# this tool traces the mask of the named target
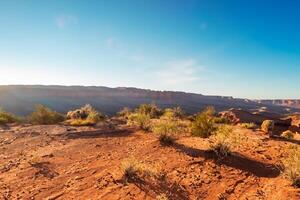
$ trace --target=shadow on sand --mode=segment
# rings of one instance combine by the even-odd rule
[[[89,131],[71,132],[66,133],[62,136],[68,139],[84,139],[95,138],[114,137],[124,137],[128,136],[133,133],[134,133],[135,129],[115,129],[111,130],[99,130]]]
[[[273,178],[279,176],[280,172],[279,167],[273,164],[268,164],[255,160],[246,157],[240,154],[234,153],[236,154],[232,154],[227,157],[222,159],[218,158],[214,152],[210,151],[202,150],[190,147],[188,147],[182,144],[175,143],[173,146],[175,149],[188,155],[192,157],[201,157],[206,159],[204,160],[211,160],[215,162],[216,164],[221,165],[225,165],[229,167],[235,168],[246,172],[249,172],[255,176],[260,177],[264,177]]]
[[[274,140],[277,141],[281,141],[293,143],[299,145],[300,145],[300,141],[299,140],[289,139],[279,136],[275,135],[276,136],[273,136],[269,138],[263,139],[266,141]]]

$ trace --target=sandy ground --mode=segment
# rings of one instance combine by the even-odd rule
[[[218,159],[211,153],[207,151],[209,144],[207,140],[193,137],[183,137],[178,139],[175,145],[166,147],[160,145],[156,136],[150,133],[145,133],[129,127],[119,125],[114,128],[76,128],[60,125],[53,125],[49,126],[21,126],[8,127],[0,132],[0,199],[87,199],[119,200],[134,199],[154,199],[161,194],[165,194],[171,199],[220,199],[257,200],[261,199],[280,200],[287,200],[300,199],[300,190],[291,186],[289,181],[281,174],[277,166],[280,160],[284,155],[284,150],[287,145],[294,144],[299,145],[299,140],[287,141],[276,139],[270,139],[260,131],[254,131],[235,127],[235,131],[241,132],[250,138],[234,154],[224,159]],[[121,167],[121,162],[129,158],[134,158],[142,162],[146,165],[153,166],[164,172],[165,178],[138,177],[125,183]]]

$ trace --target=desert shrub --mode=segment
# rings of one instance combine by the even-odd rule
[[[4,111],[0,109],[0,125],[1,125],[9,123],[13,123],[20,122],[20,119],[14,115],[10,113]]]
[[[136,109],[136,113],[139,113],[144,115],[148,115],[151,119],[154,118],[159,118],[162,114],[161,108],[160,110],[155,104],[143,104],[141,105]]]
[[[176,107],[174,108],[167,108],[164,110],[163,117],[165,118],[178,119],[182,119],[184,116],[185,115],[183,111],[180,107]]]
[[[232,149],[238,146],[243,139],[243,137],[238,133],[233,133],[232,127],[224,125],[223,126],[219,126],[215,134],[211,138],[211,150],[215,152],[218,157],[225,157],[229,155],[232,151]]]
[[[132,112],[130,108],[126,107],[124,107],[124,108],[120,110],[117,114],[117,116],[121,117],[125,119],[128,119],[128,117],[131,113]]]
[[[133,113],[128,116],[128,124],[131,125],[136,125],[141,129],[145,131],[149,131],[151,126],[151,120],[149,115],[138,113]]]
[[[282,161],[283,162],[284,172],[285,176],[289,178],[292,183],[293,186],[300,187],[300,147],[295,145],[292,145],[294,146],[290,146],[286,151],[286,155],[287,154]]]
[[[209,107],[203,111],[202,112],[197,114],[194,121],[191,124],[191,132],[193,136],[198,136],[204,138],[206,138],[210,136],[216,129],[216,127],[214,121],[214,109],[211,107]]]
[[[162,145],[169,145],[173,144],[176,139],[176,137],[182,130],[182,128],[177,120],[168,119],[164,120],[165,119],[160,119],[160,120],[153,124],[152,129],[153,132],[159,136],[159,140]]]
[[[283,137],[287,139],[293,139],[295,134],[291,131],[289,130],[285,131],[280,135]]]
[[[230,124],[230,122],[227,118],[221,117],[214,117],[213,120],[214,123],[219,124]]]
[[[75,111],[70,111],[67,113],[67,117],[69,120],[70,125],[75,126],[91,126],[96,124],[99,122],[104,120],[105,118],[106,117],[99,112],[94,109],[91,105],[87,104],[79,109],[73,110]]]
[[[241,123],[241,125],[240,123],[241,127],[248,129],[255,129],[256,128],[256,124],[254,123]]]
[[[146,164],[134,158],[128,158],[130,159],[123,160],[121,163],[121,168],[123,175],[123,177],[126,182],[129,180],[134,180],[134,178],[138,176],[145,177],[159,177],[161,173],[159,172],[161,171],[157,166],[153,165]]]
[[[65,117],[61,114],[55,111],[53,111],[49,108],[45,106],[41,105],[37,105],[34,112],[29,115],[28,117],[28,121],[33,124],[47,125],[51,124],[55,124],[61,122],[65,120]]]
[[[261,126],[261,130],[265,132],[266,133],[272,134],[274,127],[274,121],[272,120],[267,120],[263,121],[263,122]]]

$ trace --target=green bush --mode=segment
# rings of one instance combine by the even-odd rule
[[[162,115],[162,111],[154,104],[144,104],[140,105],[136,110],[136,113],[139,113],[143,115],[148,115],[151,119],[154,118],[158,118]]]
[[[266,133],[272,134],[274,127],[274,121],[272,120],[267,120],[263,121],[263,122],[261,126],[261,130],[265,132]]]
[[[55,124],[61,122],[65,120],[65,117],[61,114],[57,112],[53,111],[49,108],[45,106],[41,105],[37,105],[34,112],[29,115],[28,117],[28,121],[33,124],[47,125],[51,124]]]
[[[4,111],[0,109],[0,125],[4,125],[10,123],[15,123],[20,122],[20,119],[14,115],[10,113]]]
[[[151,120],[149,115],[138,113],[133,113],[128,116],[128,124],[131,125],[136,125],[141,129],[145,131],[149,131],[151,126]]]
[[[194,120],[191,124],[191,134],[194,136],[198,136],[204,138],[206,138],[213,134],[213,133],[216,129],[216,127],[214,121],[214,109],[211,107],[209,107],[202,112],[196,115],[195,119]]]
[[[166,108],[164,111],[163,116],[164,118],[177,119],[182,119],[184,117],[184,113],[183,111],[180,107],[176,107],[174,108]]]

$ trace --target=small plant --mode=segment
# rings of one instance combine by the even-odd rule
[[[270,134],[268,135],[272,135],[272,134],[274,127],[274,121],[272,120],[267,120],[263,121],[263,122],[261,126],[261,130],[264,132]]]
[[[242,136],[238,133],[233,133],[232,128],[228,126],[224,125],[219,127],[218,128],[214,136],[212,136],[211,140],[212,144],[211,145],[211,149],[215,152],[218,157],[225,157],[229,155],[232,151],[232,149],[238,146],[242,140]]]
[[[154,104],[144,104],[140,105],[136,110],[136,114],[137,113],[144,115],[148,115],[151,119],[154,118],[158,118],[163,114],[161,110]]]
[[[191,124],[191,132],[193,136],[198,136],[204,138],[206,138],[213,134],[213,133],[216,129],[216,127],[214,121],[214,110],[212,107],[208,107],[202,112],[196,115],[195,119]]]
[[[241,127],[248,129],[255,129],[256,128],[256,124],[254,123],[241,123],[241,125],[240,123]]]
[[[293,139],[295,134],[291,131],[289,130],[285,131],[280,135],[283,137],[287,139]]]
[[[156,196],[156,200],[168,200],[168,198],[166,194],[162,193],[163,194],[158,194],[160,195]]]
[[[300,187],[300,147],[295,145],[289,147],[286,152],[287,154],[285,158],[283,160],[284,173],[286,177],[288,177],[291,181],[293,186],[298,187]]]
[[[134,180],[134,178],[138,176],[141,177],[159,177],[160,173],[160,170],[158,170],[158,166],[150,165],[148,165],[139,161],[134,158],[128,158],[130,159],[123,160],[121,163],[121,169],[123,173],[123,177],[126,182],[129,180]]]
[[[177,135],[182,131],[182,127],[180,125],[177,120],[167,119],[160,119],[160,120],[153,124],[152,131],[159,136],[159,140],[162,145],[169,145],[173,144],[176,139],[176,135]]]
[[[180,107],[176,107],[174,108],[167,108],[165,109],[162,117],[164,118],[171,119],[182,119],[184,117],[184,113],[182,109]]]
[[[29,115],[28,117],[28,121],[33,124],[47,125],[52,124],[56,124],[65,120],[65,117],[61,114],[57,112],[53,111],[49,108],[45,106],[41,105],[37,105],[34,112]]]
[[[0,125],[8,124],[9,123],[13,123],[20,122],[20,119],[14,115],[10,113],[4,111],[0,109]]]
[[[128,119],[129,116],[132,112],[130,108],[126,107],[125,107],[117,113],[117,116],[122,117],[120,118]]]
[[[227,118],[221,117],[214,117],[213,120],[214,123],[219,124],[230,124],[230,122]]]
[[[150,116],[148,115],[138,113],[134,113],[128,116],[128,124],[131,125],[136,125],[141,129],[145,131],[149,131],[150,129],[151,123]]]
[[[121,164],[121,168],[123,172],[124,177],[126,180],[131,179],[133,179],[138,173],[141,169],[141,164],[137,160],[130,158],[132,159],[122,161]]]

